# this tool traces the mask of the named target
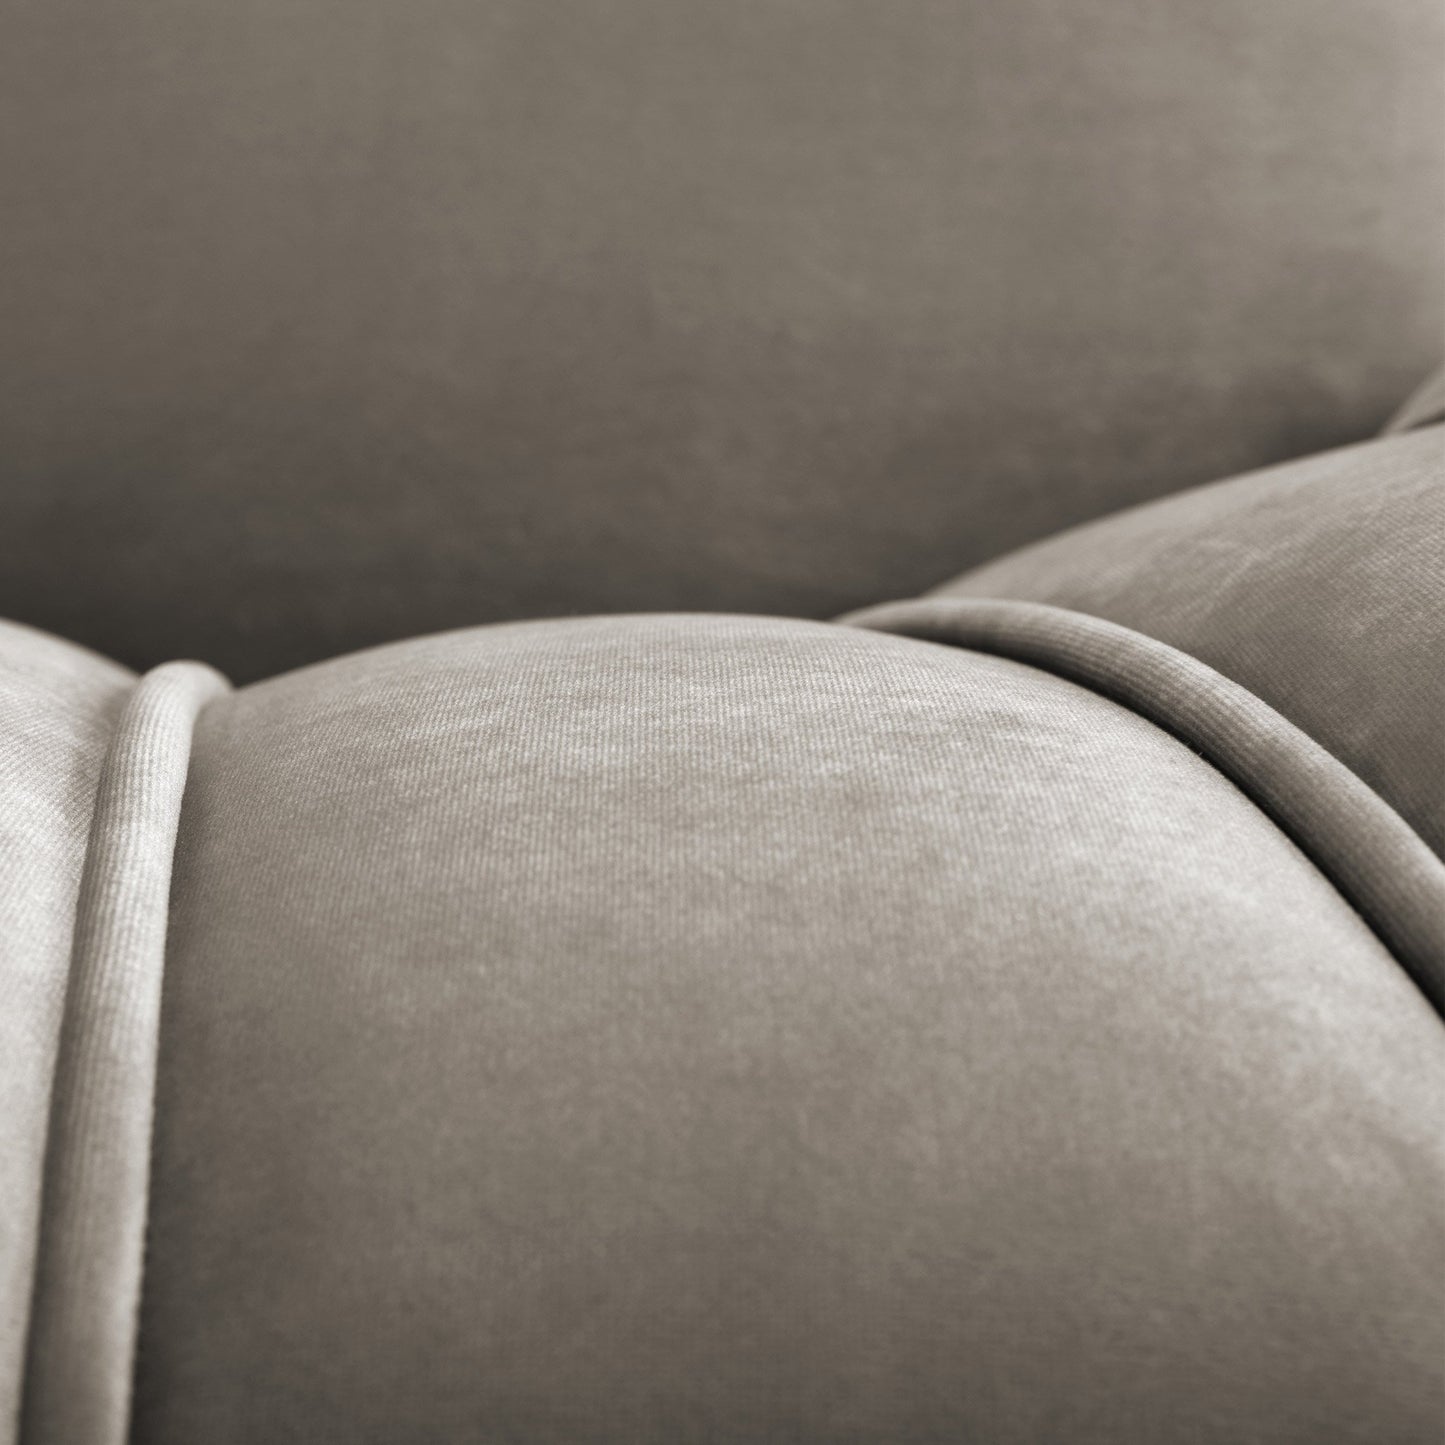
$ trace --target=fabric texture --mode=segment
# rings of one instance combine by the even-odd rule
[[[50,1098],[82,871],[100,771],[118,714],[136,681],[132,673],[78,647],[13,624],[0,622],[0,1443],[16,1441],[41,1205],[41,1184]]]
[[[1436,427],[1312,457],[1205,487],[1078,528],[969,572],[936,590],[931,596],[1016,598],[1084,612],[1149,635],[1202,661],[1253,693],[1330,751],[1404,817],[1437,853],[1445,854],[1445,763],[1440,722],[1445,718],[1445,427]]]
[[[137,684],[121,715],[101,773],[78,901],[52,1094],[21,1427],[24,1445],[123,1445],[127,1439],[146,1221],[152,1111],[171,867],[195,714],[226,685],[212,670],[195,663],[172,663],[149,674]]]
[[[1445,1412],[1445,443],[1439,378],[1389,411],[1440,353],[1445,13],[1436,1],[1016,0],[1007,5],[861,0],[351,0],[12,0],[0,54],[0,610],[117,657],[0,622],[0,1445],[686,1445],[690,1442],[1438,1445]]]
[[[1142,635],[1095,618],[1039,604],[967,598],[934,598],[879,606],[853,615],[849,623],[899,635],[965,646],[1038,665],[1118,700],[1182,739],[1239,785],[1311,858],[1370,923],[1445,1020],[1445,865],[1392,809],[1324,749],[1252,695],[1190,657]]]
[[[240,682],[389,639],[505,618],[679,608],[824,616],[902,595],[1059,528],[1191,484],[1373,434],[1405,388],[1439,359],[1445,156],[1439,144],[1445,25],[1439,0],[1180,0],[1010,0],[1010,4],[861,0],[551,0],[247,0],[10,0],[0,55],[0,533],[0,610],[141,667],[199,656]]]
[[[554,1440],[1434,1441],[1442,1411],[1445,1043],[1439,1018],[1349,903],[1237,785],[1166,730],[1091,689],[1008,658],[856,629],[754,617],[623,617],[475,629],[360,654],[217,697],[198,719],[177,848],[157,1085],[149,1260],[143,1301],[133,1438],[140,1442]]]
[[[1445,421],[1445,368],[1441,368],[1430,376],[1406,401],[1388,423],[1385,431],[1386,435],[1422,426]]]

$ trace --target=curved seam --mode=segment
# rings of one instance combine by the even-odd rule
[[[837,619],[841,624],[991,653],[1040,667],[1118,702],[1179,738],[1240,788],[1306,854],[1377,935],[1445,1021],[1445,866],[1395,810],[1333,755],[1255,695],[1189,655],[1134,630],[1085,614],[1046,604],[1004,599],[927,598],[874,606]]]
[[[124,709],[102,766],[82,874],[50,1107],[20,1423],[23,1445],[124,1445],[128,1429],[147,1208],[161,990],[171,874],[195,720],[203,704],[230,688],[220,674],[197,662],[175,662],[158,667],[138,681]]]

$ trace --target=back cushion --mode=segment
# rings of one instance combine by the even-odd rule
[[[331,653],[417,631],[519,616],[666,607],[825,614],[918,590],[967,564],[1113,507],[1367,433],[1432,358],[1440,273],[1442,16],[1435,0],[1220,0],[1207,6],[1142,0],[785,0],[553,0],[242,0],[15,0],[0,53],[0,538],[0,610],[139,664],[200,654],[241,681]]]

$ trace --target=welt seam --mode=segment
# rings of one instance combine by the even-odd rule
[[[872,606],[837,619],[847,625],[995,654],[1035,666],[1094,690],[1172,733],[1238,786],[1311,860],[1374,931],[1445,1021],[1445,865],[1393,808],[1341,761],[1257,696],[1190,655],[1137,631],[1090,615],[1042,603],[991,598],[927,598]]]
[[[20,1420],[21,1445],[124,1445],[128,1428],[147,1210],[160,1007],[170,883],[195,721],[204,704],[230,687],[218,673],[199,663],[174,661],[141,677],[123,709],[102,766],[82,872],[51,1096]]]

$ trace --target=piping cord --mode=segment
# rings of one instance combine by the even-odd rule
[[[1000,655],[1064,677],[1124,705],[1178,737],[1230,779],[1293,840],[1365,920],[1445,1020],[1445,865],[1393,808],[1327,750],[1252,693],[1186,653],[1131,629],[1079,612],[1040,603],[987,598],[924,598],[870,607],[838,619],[842,624]]]
[[[172,662],[145,675],[130,696],[103,764],[82,878],[51,1101],[20,1433],[24,1445],[124,1445],[128,1429],[145,1240],[162,981],[171,873],[195,721],[203,705],[230,687],[220,674],[197,662]]]

